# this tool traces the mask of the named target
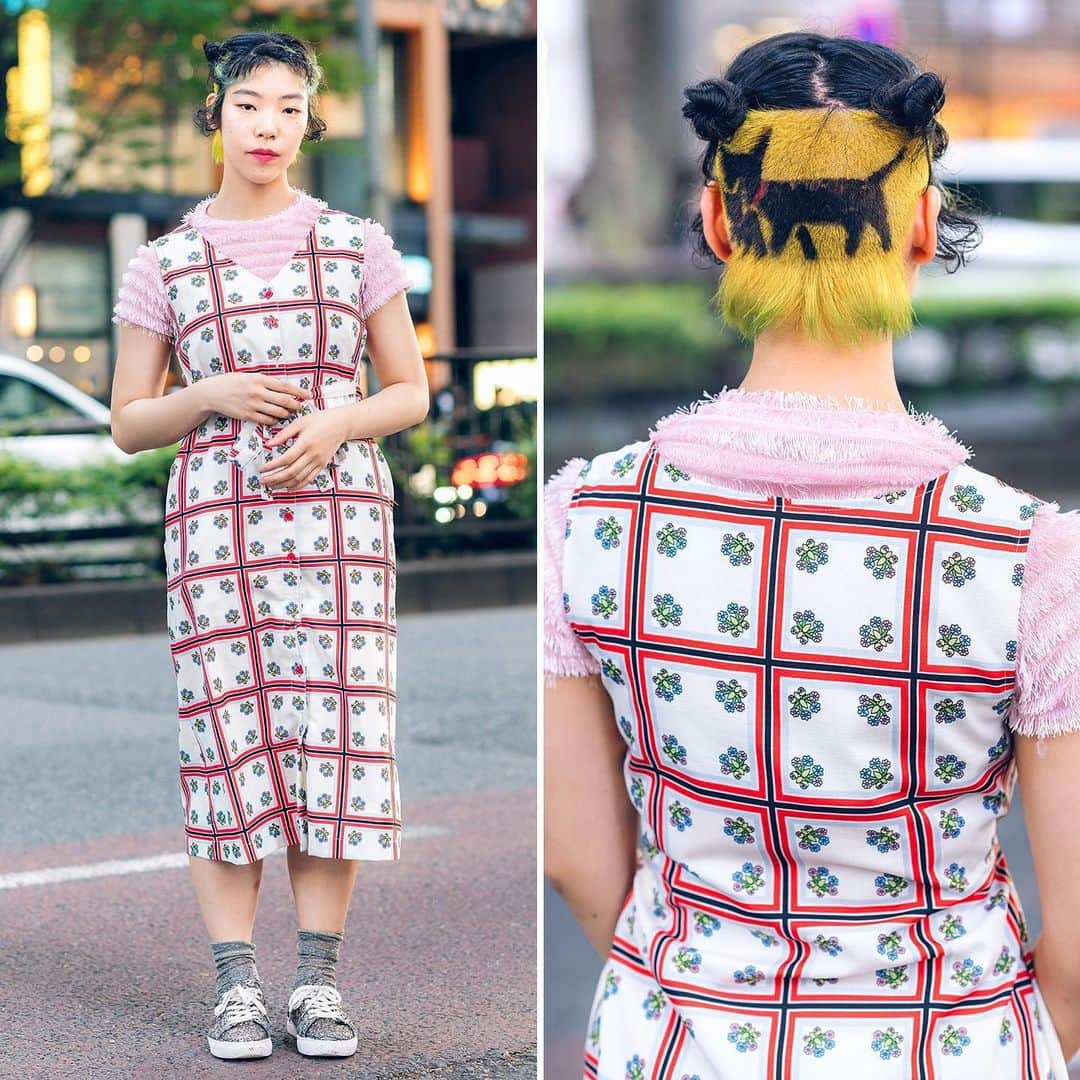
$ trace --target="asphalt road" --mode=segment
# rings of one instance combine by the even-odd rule
[[[536,817],[535,609],[524,606],[400,617],[397,753],[405,826],[399,863],[364,863],[357,878],[339,962],[338,985],[361,1026],[359,1051],[344,1061],[301,1058],[284,1032],[284,1010],[295,967],[295,915],[283,856],[267,857],[254,940],[275,1030],[272,1058],[255,1062],[219,1062],[208,1054],[204,1035],[213,1015],[213,964],[187,869],[175,768],[176,724],[172,666],[163,634],[0,647],[0,729],[3,733],[0,850],[0,1028],[5,1035],[0,1077],[70,1078],[217,1077],[257,1067],[260,1077],[441,1078],[536,1077]],[[104,874],[115,860],[124,872]]]

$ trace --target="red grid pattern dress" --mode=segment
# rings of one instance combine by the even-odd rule
[[[562,535],[552,540],[564,623],[608,694],[627,749],[623,770],[627,794],[639,813],[641,859],[593,999],[585,1045],[585,1076],[613,1080],[806,1080],[828,1076],[1066,1078],[1061,1050],[1038,991],[1024,916],[996,835],[1017,779],[1008,717],[1015,691],[1019,605],[1033,517],[1042,501],[962,462],[927,480],[870,497],[773,496],[689,475],[653,437],[567,468],[548,504]],[[552,622],[551,668],[573,674],[570,647]]]
[[[347,441],[306,487],[290,493],[263,486],[255,470],[274,455],[262,442],[281,427],[215,416],[185,436],[171,470],[166,499],[167,623],[178,691],[180,784],[189,852],[197,856],[247,864],[286,844],[323,857],[388,860],[400,858],[401,803],[395,754],[396,634],[392,475],[382,449],[372,438]],[[366,260],[361,218],[324,207],[290,261],[268,282],[220,253],[200,231],[185,224],[151,243],[177,330],[175,350],[188,383],[236,370],[266,372],[314,391],[303,411],[338,407],[362,397],[361,364],[367,329],[360,301]]]

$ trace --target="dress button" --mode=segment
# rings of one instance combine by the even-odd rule
[[[289,551],[286,556],[287,561],[292,562],[298,562],[298,557],[295,552]]]

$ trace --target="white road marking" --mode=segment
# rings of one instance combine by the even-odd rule
[[[110,860],[93,863],[43,868],[42,869],[0,874],[0,891],[15,888],[62,883],[111,876],[159,871],[188,867],[190,856],[185,852],[131,858]],[[452,831],[449,827],[420,824],[411,826],[407,824],[403,827],[402,840],[403,845],[412,840],[449,835]],[[285,855],[285,848],[280,848],[266,856]]]

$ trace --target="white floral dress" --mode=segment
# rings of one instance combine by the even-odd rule
[[[682,417],[678,437],[660,434],[567,466],[551,483],[549,533],[564,623],[587,662],[574,671],[555,624],[548,643],[554,674],[598,672],[625,742],[624,785],[639,815],[641,856],[588,1017],[584,1076],[608,1080],[802,1080],[835,1076],[1066,1079],[1065,1063],[1037,985],[1024,915],[996,835],[1017,779],[1009,717],[1014,700],[1019,609],[1031,524],[1041,501],[945,451],[923,479],[859,495],[776,495],[690,474],[679,439],[695,438],[693,420]]]
[[[165,509],[168,629],[178,692],[180,792],[189,852],[200,857],[247,864],[287,844],[321,857],[396,861],[400,856],[401,804],[395,752],[396,654],[394,488],[388,461],[373,438],[347,441],[304,489],[287,492],[262,485],[256,468],[275,454],[262,441],[281,428],[216,416],[191,431],[182,443],[170,473]],[[364,396],[359,380],[367,329],[359,301],[365,266],[361,219],[326,207],[293,257],[267,282],[223,255],[197,230],[184,225],[152,242],[178,330],[175,347],[187,383],[239,370],[268,373],[314,391],[302,412],[345,405]]]

